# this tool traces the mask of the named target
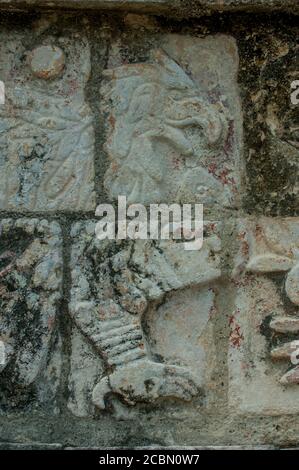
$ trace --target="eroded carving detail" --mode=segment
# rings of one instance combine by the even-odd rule
[[[61,236],[59,226],[55,223],[34,219],[21,219],[15,220],[5,219],[0,222],[0,340],[4,343],[5,353],[5,361],[0,367],[0,396],[1,406],[5,408],[23,405],[23,401],[29,403],[33,400],[38,402],[45,403],[50,407],[55,407],[55,394],[59,381],[60,368],[59,347],[59,341],[56,318],[62,291],[62,271]]]
[[[91,111],[84,97],[84,89],[90,73],[89,45],[84,37],[79,40],[74,37],[60,39],[60,48],[53,44],[53,38],[47,38],[48,44],[27,52],[19,36],[14,36],[11,40],[15,46],[10,48],[10,42],[6,36],[2,44],[0,74],[6,85],[6,104],[0,108],[0,208],[5,210],[24,209],[33,211],[52,210],[92,210],[94,206],[93,179],[94,174],[93,161],[94,139]],[[67,60],[65,64],[63,48],[67,53]]]
[[[125,242],[99,241],[95,239],[94,230],[96,224],[90,223],[86,226],[77,223],[72,230],[74,241],[72,256],[72,294],[70,310],[77,326],[95,347],[102,359],[105,367],[105,375],[93,389],[93,401],[97,407],[104,409],[106,405],[105,400],[112,392],[130,406],[139,402],[150,403],[161,397],[171,397],[188,400],[199,393],[202,382],[190,367],[180,364],[169,364],[158,361],[152,352],[143,327],[143,320],[149,307],[156,308],[163,303],[168,293],[179,292],[188,287],[205,285],[219,279],[221,272],[219,266],[220,239],[217,234],[216,224],[210,224],[207,228],[207,237],[203,249],[198,252],[186,252],[182,243],[145,241]],[[212,308],[211,302],[206,300],[209,309]],[[205,321],[202,330],[207,325]]]
[[[283,279],[285,293],[293,304],[299,307],[299,225],[297,220],[286,219],[281,223],[285,230],[280,229],[279,233],[269,233],[271,229],[265,227],[264,224],[256,226],[256,230],[260,232],[258,236],[258,252],[262,252],[262,245],[264,245],[265,250],[264,254],[252,255],[249,259],[247,266],[247,271],[259,273],[286,273],[284,280]],[[299,317],[274,317],[269,326],[274,332],[282,334],[299,333]],[[274,349],[271,353],[271,357],[277,359],[290,359],[292,354],[298,347],[295,346],[294,341]],[[299,367],[297,366],[283,375],[280,381],[284,384],[291,383],[299,383]],[[290,351],[290,353],[286,358],[286,351]],[[288,243],[291,245],[286,249]],[[284,240],[279,239],[280,235]]]
[[[282,386],[299,383],[298,368],[292,360],[298,350],[299,329],[298,298],[299,279],[298,272],[299,224],[298,218],[273,219],[269,218],[261,218],[257,222],[248,220],[240,223],[238,234],[240,245],[234,275],[234,281],[237,291],[234,319],[238,322],[243,338],[236,351],[230,348],[232,387],[232,395],[237,401],[238,373],[240,390],[239,399],[243,403],[242,407],[274,412],[291,412],[297,409],[299,405],[294,389],[289,386],[287,395]],[[254,404],[243,386],[259,397],[259,401]],[[285,371],[285,361],[289,361],[290,368]],[[271,393],[271,399],[266,399]],[[270,358],[274,361],[271,365]]]

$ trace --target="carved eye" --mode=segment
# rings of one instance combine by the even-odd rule
[[[144,381],[145,388],[148,394],[150,392],[155,388],[156,384],[154,379],[152,378],[150,379],[148,379]]]
[[[37,158],[42,159],[44,156],[46,152],[45,148],[41,143],[37,142],[33,139],[29,139],[20,144],[18,148],[18,153],[19,157],[22,162],[28,162],[33,159]]]

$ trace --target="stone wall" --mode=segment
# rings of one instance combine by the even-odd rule
[[[299,439],[299,368],[294,360],[294,341],[299,340],[299,192],[298,105],[291,103],[291,83],[298,79],[298,5],[293,1],[233,1],[175,2],[63,1],[51,2],[51,11],[45,2],[1,1],[0,54],[0,79],[5,85],[5,104],[0,105],[0,337],[5,353],[0,368],[0,448],[24,448],[168,446],[244,446],[295,447]],[[97,205],[104,202],[117,206],[117,195],[125,195],[129,203],[204,203],[205,224],[203,249],[190,252],[174,241],[99,241],[95,235]],[[37,2],[42,11],[32,9]]]

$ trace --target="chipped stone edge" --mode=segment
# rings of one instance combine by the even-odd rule
[[[292,0],[193,0],[187,2],[186,0],[0,0],[0,10],[15,11],[29,11],[35,9],[45,9],[49,10],[58,9],[65,9],[70,10],[74,9],[91,10],[111,10],[130,11],[163,14],[164,12],[167,16],[192,17],[197,17],[203,15],[211,14],[215,12],[256,12],[270,12],[281,11],[295,14],[299,14],[299,4]]]

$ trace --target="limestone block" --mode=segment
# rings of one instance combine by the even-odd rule
[[[56,222],[34,219],[2,219],[0,225],[0,339],[5,349],[4,360],[0,366],[0,387],[1,405],[4,409],[17,406],[29,405],[35,402],[46,404],[48,410],[56,408],[55,394],[59,385],[61,361],[61,342],[58,332],[57,318],[62,294],[62,245],[60,227]]]
[[[71,268],[72,280],[70,312],[76,326],[93,348],[95,357],[103,370],[96,372],[89,355],[81,354],[75,361],[81,364],[81,373],[77,366],[77,377],[71,379],[84,383],[85,365],[93,368],[89,384],[94,380],[95,373],[99,373],[97,382],[89,399],[101,410],[109,406],[110,398],[119,398],[127,407],[142,403],[153,403],[163,398],[189,401],[200,394],[209,382],[215,362],[215,348],[213,334],[213,326],[210,321],[216,310],[214,287],[221,277],[220,260],[220,223],[206,223],[203,249],[196,251],[186,251],[183,244],[168,240],[154,241],[147,240],[127,241],[96,240],[94,222],[77,222],[72,229],[72,243]]]
[[[229,320],[230,326],[229,364],[230,386],[229,399],[232,407],[242,412],[272,414],[296,413],[299,409],[298,385],[299,381],[298,367],[299,331],[298,288],[299,284],[298,267],[299,229],[299,218],[291,218],[273,219],[264,217],[257,220],[243,220],[239,222],[237,238],[239,245],[239,251],[236,257],[235,269],[233,279],[236,291],[235,309]]]
[[[110,198],[116,198],[120,195],[126,196],[129,203],[184,202],[200,202],[212,207],[237,207],[239,200],[239,193],[242,174],[242,118],[237,85],[238,53],[235,41],[232,37],[221,35],[199,38],[175,35],[162,36],[160,46],[152,50],[150,59],[145,63],[123,64],[117,53],[117,47],[113,48],[109,61],[109,69],[104,72],[105,82],[102,89],[103,111],[106,115],[107,133],[105,147],[111,162],[105,176],[105,185]]]
[[[28,49],[21,33],[3,31],[0,39],[1,45],[0,77],[5,85],[5,105],[0,105],[0,210],[17,210],[44,211],[65,210],[69,211],[90,210],[94,209],[94,194],[93,189],[94,169],[93,165],[94,139],[91,110],[84,97],[84,90],[90,74],[90,55],[88,41],[83,35],[79,37],[71,34],[58,38],[44,35],[40,45],[32,49]]]

